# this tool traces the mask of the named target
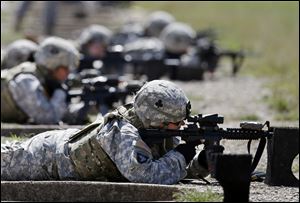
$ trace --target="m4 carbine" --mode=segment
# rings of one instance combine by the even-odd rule
[[[239,70],[243,63],[246,56],[252,55],[254,55],[249,52],[244,50],[239,50],[237,51],[224,49],[220,48],[216,42],[217,35],[215,31],[210,29],[206,29],[208,30],[197,31],[197,36],[193,43],[196,49],[197,54],[202,64],[202,68],[205,68],[206,71],[214,72],[218,66],[219,61],[223,57],[227,57],[231,59],[232,67],[232,74],[234,77]]]
[[[90,110],[91,106],[95,106],[99,108],[100,113],[103,115],[107,113],[109,109],[112,109],[114,103],[119,101],[125,104],[127,96],[133,95],[135,93],[140,89],[143,83],[139,81],[128,81],[130,82],[123,81],[118,77],[112,77],[98,76],[98,77],[82,79],[81,82],[81,89],[69,90],[68,95],[68,101],[71,101],[72,98],[79,97],[84,104],[84,106],[79,110],[77,118],[77,123],[84,123]]]
[[[214,149],[218,149],[218,146],[221,146],[219,142],[223,139],[234,140],[249,140],[247,145],[249,154],[250,150],[251,141],[259,139],[260,141],[255,155],[252,162],[251,171],[254,171],[260,159],[264,149],[266,143],[266,139],[271,138],[273,134],[273,130],[270,126],[269,120],[264,123],[266,124],[262,124],[254,122],[244,122],[240,124],[241,128],[220,128],[217,124],[222,124],[224,120],[223,116],[217,114],[213,114],[205,115],[199,114],[195,116],[191,116],[186,119],[187,122],[185,126],[178,130],[162,129],[140,129],[139,133],[143,140],[147,143],[160,143],[166,138],[176,137],[178,136],[187,142],[198,140],[202,140],[205,146],[208,165],[213,165],[212,153],[218,153],[221,151],[214,151]],[[263,130],[264,126],[267,126],[267,130]]]

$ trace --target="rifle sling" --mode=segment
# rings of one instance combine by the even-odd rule
[[[267,138],[263,137],[259,139],[261,140],[260,141],[255,155],[253,161],[251,165],[251,171],[252,173],[255,169],[259,161],[264,150],[264,148],[266,144],[266,139]]]

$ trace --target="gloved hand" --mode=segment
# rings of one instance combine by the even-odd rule
[[[222,153],[223,153],[224,149],[225,148],[221,145],[211,145],[213,146],[208,145],[203,149],[205,149],[207,156],[206,156],[208,160],[207,161],[208,165],[208,169],[213,175],[215,172],[215,168],[214,168],[216,161],[216,159],[215,154]]]
[[[208,165],[207,161],[206,152],[205,150],[202,150],[199,154],[197,158],[199,165],[200,165],[204,168],[208,170]]]
[[[187,166],[191,160],[192,160],[196,153],[196,151],[195,147],[200,144],[201,144],[201,141],[199,140],[196,141],[188,142],[185,144],[181,144],[176,147],[175,150],[179,152],[185,157],[186,162]]]
[[[49,77],[47,78],[46,79],[45,85],[46,84],[45,88],[49,96],[52,97],[55,91],[56,90],[58,89],[65,90],[65,89],[62,84],[61,82],[60,84],[60,82],[53,79]]]
[[[210,171],[208,169],[208,165],[206,155],[206,151],[204,150],[200,151],[202,152],[198,152],[196,156],[195,155],[193,159],[189,164],[187,170],[188,172],[188,176],[191,178],[199,178],[203,180],[204,181],[209,184],[209,182],[205,179],[204,178],[209,175]]]

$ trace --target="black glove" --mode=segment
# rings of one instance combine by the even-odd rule
[[[201,144],[201,141],[192,141],[194,142],[189,142],[185,144],[181,144],[176,147],[175,150],[179,152],[185,157],[186,162],[187,166],[189,163],[193,158],[196,154],[196,152],[195,147],[200,144]]]
[[[198,157],[198,161],[199,165],[200,165],[204,168],[208,170],[208,165],[207,161],[206,152],[207,151],[203,150],[199,153]]]
[[[46,91],[51,98],[53,94],[56,89],[61,89],[65,91],[65,90],[64,86],[60,82],[49,77],[48,76],[45,80],[45,87]]]

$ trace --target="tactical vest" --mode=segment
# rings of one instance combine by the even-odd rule
[[[143,124],[136,115],[133,109],[132,103],[128,105],[122,106],[112,112],[107,114],[100,120],[98,120],[71,136],[68,142],[69,147],[69,151],[70,157],[74,164],[75,170],[78,174],[82,180],[91,180],[114,181],[126,181],[125,177],[123,177],[119,171],[114,163],[103,149],[96,138],[96,136],[102,128],[104,126],[109,122],[114,119],[125,119],[137,128],[142,128]]]
[[[28,119],[28,117],[26,113],[17,105],[12,96],[8,86],[8,83],[21,73],[28,73],[33,75],[39,79],[41,82],[43,77],[42,77],[40,72],[34,63],[29,62],[25,62],[15,67],[14,68],[1,70],[1,121],[5,122],[22,123],[26,123]]]
[[[99,142],[96,138],[96,136],[102,128],[105,125],[109,122],[114,119],[123,119],[119,111],[122,108],[127,108],[125,107],[121,107],[116,110],[112,112],[107,114],[101,119],[97,120],[72,136],[70,138],[68,142],[69,150],[70,157],[75,167],[75,170],[79,176],[83,180],[91,180],[114,181],[124,181],[126,180],[121,174],[114,163],[107,154],[102,148]]]

